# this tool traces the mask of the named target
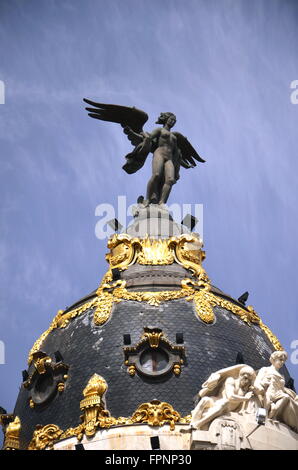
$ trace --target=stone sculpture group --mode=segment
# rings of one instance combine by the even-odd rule
[[[250,366],[242,364],[223,369],[211,374],[198,393],[200,400],[195,408],[191,413],[192,416],[190,426],[193,429],[206,429],[215,418],[227,416],[232,412],[236,412],[240,415],[246,413],[250,414],[255,413],[261,408],[265,409],[266,417],[276,423],[282,422],[297,432],[298,430],[298,395],[292,390],[285,386],[285,380],[279,369],[283,366],[287,359],[287,355],[286,351],[276,351],[271,354],[270,359],[271,365],[260,369],[257,373]]]

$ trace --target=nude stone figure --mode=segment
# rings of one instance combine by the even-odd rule
[[[244,365],[239,365],[224,369],[212,374],[203,385],[199,393],[201,399],[195,409],[191,412],[192,416],[190,427],[200,429],[217,417],[230,412],[240,412],[245,410],[246,405],[253,396],[254,392],[253,384],[255,377],[255,372],[251,367]]]
[[[255,383],[256,392],[263,406],[268,411],[268,418],[277,421],[281,421],[297,431],[298,429],[298,397],[294,391],[285,387],[285,381],[283,376],[279,371],[286,361],[288,357],[286,351],[276,351],[271,354],[270,358],[271,366],[261,368],[257,376]]]

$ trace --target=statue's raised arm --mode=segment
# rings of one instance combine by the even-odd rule
[[[176,116],[171,112],[161,113],[156,123],[163,125],[149,133],[144,131],[143,126],[148,121],[148,116],[145,112],[134,107],[129,107],[117,105],[99,103],[84,99],[87,104],[93,106],[86,108],[90,117],[104,121],[119,123],[122,127],[124,132],[131,143],[135,147],[133,151],[126,155],[126,162],[122,168],[129,174],[136,173],[144,164],[149,153],[153,152],[152,169],[152,176],[149,181],[147,187],[147,197],[144,203],[146,205],[153,203],[163,204],[167,202],[172,186],[179,178],[180,165],[186,169],[196,167],[196,161],[201,162],[205,161],[199,155],[187,139],[180,133],[170,131],[176,122]]]

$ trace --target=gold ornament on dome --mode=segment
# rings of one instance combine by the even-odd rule
[[[37,371],[39,375],[45,374],[47,369],[47,366],[51,365],[51,363],[52,361],[50,357],[45,355],[42,357],[39,356],[41,355],[34,355],[33,358],[33,362],[34,366]]]
[[[62,362],[62,358],[56,362],[44,352],[39,350],[33,352],[31,357],[34,368],[22,384],[23,387],[28,390],[28,401],[29,405],[32,410],[36,406],[42,405],[53,399],[56,394],[55,391],[62,393],[65,388],[65,382],[69,376],[65,373],[69,370],[69,366]],[[44,389],[41,397],[40,391],[40,386]]]
[[[81,409],[82,409],[87,406],[89,406],[89,404],[94,402],[94,397],[96,397],[96,403],[102,405],[102,398],[108,387],[106,382],[104,378],[103,378],[97,374],[94,374],[89,381],[87,385],[83,391],[84,399],[81,403]]]
[[[228,310],[239,317],[248,324],[252,323],[258,325],[264,332],[276,350],[282,350],[283,348],[276,336],[271,331],[262,321],[252,307],[243,308],[238,305],[211,292],[206,285],[200,290],[190,285],[195,285],[194,281],[187,279],[181,282],[182,286],[181,290],[152,292],[145,291],[135,292],[128,291],[125,287],[125,281],[117,281],[114,285],[106,284],[98,289],[96,297],[82,306],[67,313],[67,319],[63,319],[63,311],[60,310],[47,331],[43,333],[35,343],[29,354],[28,363],[31,363],[34,352],[38,351],[49,333],[56,328],[64,328],[69,323],[70,317],[73,318],[90,309],[94,309],[94,321],[96,325],[103,325],[110,317],[114,303],[118,303],[124,300],[131,301],[146,302],[150,305],[157,306],[162,302],[176,300],[184,298],[188,301],[193,301],[196,313],[200,319],[206,323],[213,323],[215,318],[213,307],[218,306]],[[123,287],[114,287],[118,283]],[[108,287],[112,292],[105,291]],[[201,274],[205,274],[204,269]]]
[[[122,426],[138,424],[146,424],[150,426],[156,426],[160,427],[168,424],[173,431],[176,424],[189,424],[191,419],[191,414],[183,417],[168,403],[155,400],[139,405],[131,417],[121,417],[115,418],[110,416],[108,411],[104,409],[104,404],[102,398],[107,388],[106,381],[100,376],[94,373],[83,392],[85,399],[81,401],[80,408],[85,414],[82,416],[83,422],[75,428],[70,428],[64,431],[54,424],[49,424],[45,426],[37,426],[32,439],[27,450],[36,450],[53,449],[54,444],[68,438],[75,437],[80,441],[85,436],[91,438],[100,429],[110,428],[112,426]],[[86,410],[91,410],[87,418]]]
[[[168,239],[158,239],[150,238],[148,235],[144,238],[134,238],[126,234],[114,234],[112,238],[107,242],[111,252],[106,255],[106,259],[109,263],[111,269],[117,268],[124,271],[129,266],[136,263],[143,265],[168,265],[176,262],[187,269],[191,270],[193,274],[198,275],[201,273],[201,264],[205,257],[205,253],[202,249],[202,240],[193,234],[184,234],[178,237],[172,237]]]
[[[65,384],[63,382],[59,382],[57,385],[57,390],[58,388],[59,393],[62,393],[63,392],[65,388]]]
[[[80,441],[81,441],[84,435],[85,428],[84,424],[81,424],[74,428],[70,428],[63,432],[59,440],[61,441],[62,440],[67,439],[71,437],[75,437]]]
[[[140,302],[146,302],[152,306],[159,306],[161,302],[180,299],[188,296],[192,292],[188,289],[184,289],[172,291],[161,291],[153,292],[147,291],[133,292],[129,291],[124,287],[120,287],[113,290],[113,295],[114,301],[119,302],[125,300],[135,301]]]
[[[202,241],[193,234],[184,234],[179,237],[173,237],[161,240],[133,238],[126,234],[114,234],[107,244],[111,251],[105,256],[110,266],[93,298],[78,307],[66,312],[60,309],[49,327],[34,344],[29,354],[28,363],[32,362],[34,352],[38,351],[49,333],[55,329],[66,327],[72,319],[92,309],[94,323],[99,326],[107,322],[111,315],[114,304],[125,300],[129,301],[146,302],[150,305],[157,306],[162,302],[176,300],[184,298],[189,301],[193,301],[197,316],[206,323],[213,323],[215,319],[213,307],[219,306],[228,310],[239,317],[248,324],[253,323],[259,325],[277,350],[283,349],[277,338],[261,320],[252,307],[243,307],[211,292],[211,286],[210,281],[202,265],[206,253],[201,249]],[[180,290],[164,291],[127,291],[125,281],[119,280],[112,283],[112,269],[118,268],[121,272],[134,263],[149,264],[172,264],[174,261],[193,273],[195,279],[186,279],[182,281]]]
[[[104,428],[110,427],[114,421],[110,418],[109,413],[105,408],[105,403],[103,397],[107,390],[108,386],[104,378],[97,374],[94,374],[89,381],[83,392],[84,399],[80,403],[80,408],[84,413],[83,417],[84,433],[89,437],[94,435],[98,426]]]
[[[95,307],[93,319],[95,324],[99,326],[104,324],[110,317],[111,314],[114,301],[113,296],[111,293],[98,289],[97,293],[97,297],[95,305],[94,304]]]
[[[169,423],[171,431],[175,429],[175,423],[179,422],[181,418],[180,414],[176,411],[175,411],[171,405],[165,402],[161,402],[157,400],[154,400],[149,403],[145,403],[139,406],[132,416],[130,421],[133,423],[142,423],[147,424],[151,426],[162,426]]]
[[[129,361],[125,361],[126,366],[127,364],[128,366],[128,372],[130,376],[134,376],[136,373],[136,369],[135,365],[128,365],[128,362]]]
[[[28,450],[37,450],[52,449],[55,441],[59,440],[63,432],[57,425],[53,424],[49,424],[45,426],[37,425],[35,430],[33,434],[33,437],[28,447]]]
[[[21,422],[18,416],[16,416],[13,421],[10,422],[7,426],[5,430],[5,437],[4,441],[3,450],[18,450],[20,447],[19,439],[21,427]]]
[[[170,247],[174,249],[175,257],[175,261],[186,269],[191,271],[195,276],[199,277],[203,270],[202,263],[205,258],[205,251],[201,250],[203,244],[201,239],[192,234],[184,234],[179,237],[172,237],[170,240]]]
[[[151,348],[158,348],[159,344],[161,338],[164,337],[164,333],[159,329],[151,329],[146,327],[144,330],[145,331],[141,339],[147,341],[147,339]]]
[[[111,251],[106,255],[106,259],[110,265],[111,269],[117,268],[121,270],[126,269],[129,265],[134,263],[136,258],[139,245],[139,238],[133,238],[126,234],[114,234],[112,238],[109,239],[108,243],[108,247]]]
[[[141,240],[140,239],[139,251],[136,258],[137,263],[144,265],[167,265],[171,264],[175,261],[173,250],[170,249],[170,240],[166,239],[151,239],[147,237]]]
[[[143,375],[150,376],[154,376],[163,375],[173,371],[175,375],[179,375],[181,372],[181,366],[184,362],[185,352],[185,346],[173,344],[169,341],[160,328],[144,327],[144,331],[139,342],[132,346],[127,346],[123,347],[124,357],[125,355],[124,363],[127,367],[127,372],[132,376],[136,375],[136,371]],[[167,365],[162,369],[157,372],[150,372],[146,369],[143,368],[140,362],[140,358],[143,353],[150,351],[151,348],[156,349],[158,348],[165,353],[168,359]]]
[[[28,364],[31,364],[33,357],[34,353],[41,349],[40,348],[42,344],[47,337],[50,332],[55,329],[59,327],[58,322],[58,321],[61,317],[64,311],[63,310],[59,310],[51,323],[49,327],[35,342],[31,350],[30,351],[28,359]]]
[[[174,363],[173,370],[173,371],[176,376],[180,375],[181,371],[181,364],[176,363],[175,365]]]

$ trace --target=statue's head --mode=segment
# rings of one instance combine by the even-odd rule
[[[160,124],[164,125],[167,123],[169,124],[167,125],[171,128],[175,125],[176,121],[176,115],[170,112],[164,112],[166,113],[161,113],[157,121],[156,120],[156,124]]]
[[[283,350],[281,351],[276,351],[271,354],[270,359],[271,364],[272,364],[278,369],[282,367],[286,361],[288,357],[287,352]]]
[[[250,386],[253,382],[254,381],[256,376],[255,372],[253,368],[249,366],[245,366],[240,369],[239,376],[240,382],[242,386]]]

